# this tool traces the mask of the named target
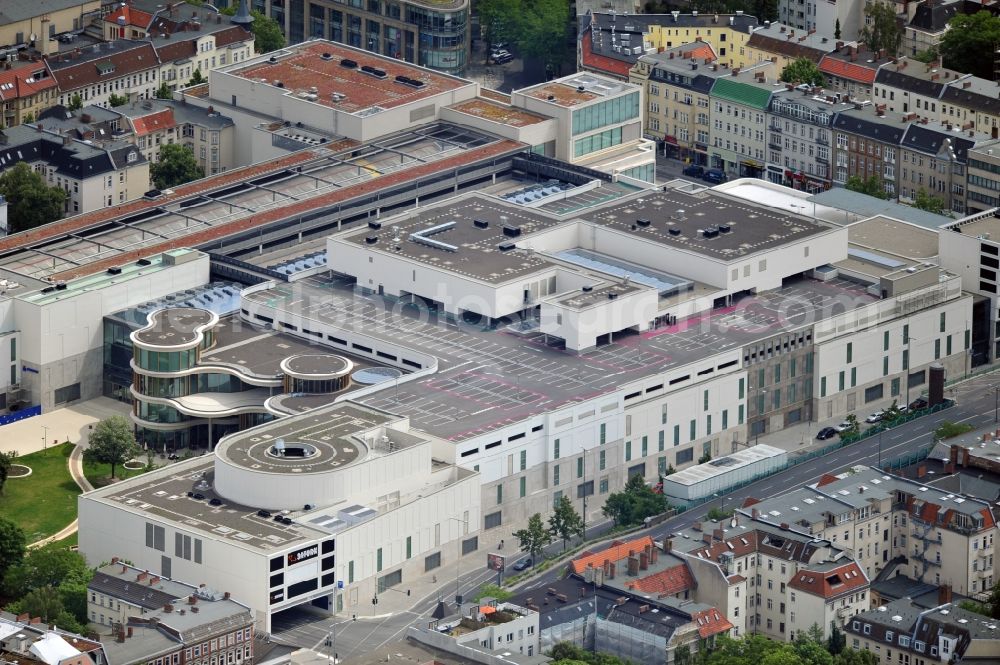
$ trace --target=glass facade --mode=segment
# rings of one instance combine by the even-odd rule
[[[180,351],[151,351],[137,347],[133,350],[137,366],[146,370],[160,372],[172,372],[189,369],[195,366],[197,361],[197,350],[193,348]]]
[[[637,119],[640,112],[640,92],[635,92],[582,108],[574,111],[572,117],[572,130],[574,136],[611,125],[623,123],[627,121]]]
[[[284,388],[285,392],[296,393],[304,393],[317,394],[338,392],[348,386],[349,376],[345,375],[337,378],[319,380],[296,378],[297,377],[286,376],[284,380]]]
[[[627,169],[621,173],[625,176],[652,183],[655,182],[655,164],[648,164],[643,166]]]
[[[622,140],[622,129],[619,127],[578,139],[574,143],[574,156],[579,157],[615,146],[621,144]]]

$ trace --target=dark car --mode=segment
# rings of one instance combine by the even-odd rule
[[[689,164],[682,171],[683,175],[691,176],[699,178],[702,178],[705,172],[705,170],[703,166],[695,164]]]
[[[837,434],[837,430],[832,427],[824,427],[816,434],[816,439],[821,440],[825,440],[829,439],[833,437]]]
[[[909,410],[918,410],[927,408],[928,404],[927,400],[921,397],[912,401],[909,405]]]
[[[215,506],[220,506],[222,505],[222,501],[218,498],[212,498],[209,502],[210,505]]]
[[[195,493],[192,498],[200,501],[205,499],[204,495],[200,493]]]
[[[720,169],[709,169],[701,176],[704,181],[714,184],[720,184],[726,182],[727,178],[724,172]]]
[[[512,566],[515,571],[522,571],[531,566],[533,562],[531,558],[522,559],[517,562]]]

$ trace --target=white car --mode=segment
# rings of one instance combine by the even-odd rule
[[[883,411],[876,411],[876,412],[868,416],[865,421],[866,423],[873,424],[878,422],[881,420],[884,413]]]
[[[839,433],[849,430],[851,427],[851,423],[844,421],[832,427],[834,430]]]

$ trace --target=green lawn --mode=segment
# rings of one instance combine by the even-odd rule
[[[32,475],[25,478],[9,478],[4,489],[4,495],[0,497],[0,514],[18,524],[24,530],[28,543],[33,542],[57,532],[73,521],[77,514],[77,496],[81,493],[69,474],[68,459],[73,448],[72,444],[53,445],[44,450],[19,457],[15,462],[29,466],[33,469]]]
[[[83,468],[84,474],[88,481],[96,488],[102,487],[110,483],[111,465],[102,463],[93,463],[84,461]],[[132,477],[140,474],[144,472],[143,470],[131,470],[126,469],[120,465],[116,465],[115,472],[115,479],[119,480]],[[139,460],[145,462],[144,457]]]

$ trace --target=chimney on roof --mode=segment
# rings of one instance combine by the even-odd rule
[[[616,563],[611,561],[609,568],[607,578],[610,579],[614,579],[616,574]]]
[[[653,546],[650,550],[649,561],[650,565],[656,564],[658,560],[659,549]]]
[[[644,551],[639,554],[639,570],[647,570],[649,563],[649,555]]]
[[[668,538],[664,538],[662,542],[662,548],[665,553],[670,553],[672,550],[672,539]]]
[[[692,524],[692,529],[700,532],[702,529],[702,523],[699,521],[697,521]]]
[[[713,537],[717,540],[722,541],[724,537],[724,531],[721,527],[713,530]]]
[[[40,20],[41,28],[36,40],[35,47],[43,58],[49,54],[50,44],[49,31],[50,19],[47,14],[43,14]]]
[[[166,603],[163,607],[164,612],[169,613],[173,612],[173,605],[170,603]]]
[[[126,637],[131,638],[133,635],[133,629],[132,625],[127,627]]]
[[[627,574],[630,576],[637,576],[640,568],[640,563],[638,558],[634,556],[629,556],[627,560]]]
[[[119,630],[116,635],[116,642],[121,643],[125,642],[125,631],[123,630]]]
[[[713,535],[707,532],[702,534],[702,541],[707,544],[711,545],[713,541]]]
[[[938,587],[938,605],[943,605],[952,602],[952,588],[950,584],[945,584]]]

